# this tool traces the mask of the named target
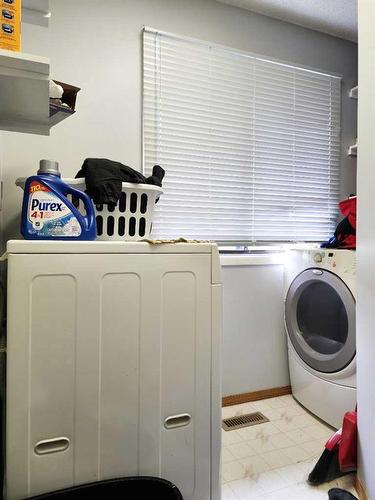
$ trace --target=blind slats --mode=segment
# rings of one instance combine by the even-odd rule
[[[148,175],[154,164],[161,164],[166,171],[163,196],[157,206],[153,229],[154,236],[170,238],[179,236],[227,241],[289,241],[304,240],[317,241],[328,239],[336,223],[340,175],[340,127],[341,83],[340,78],[264,59],[260,57],[145,29],[144,33],[143,104],[144,168]]]

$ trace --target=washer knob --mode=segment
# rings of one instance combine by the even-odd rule
[[[320,253],[316,253],[313,258],[316,263],[321,263],[323,258],[323,255]]]

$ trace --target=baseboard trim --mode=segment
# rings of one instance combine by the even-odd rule
[[[245,393],[233,395],[226,396],[222,398],[222,405],[223,407],[255,401],[275,397],[291,394],[291,386],[284,386],[275,388]]]
[[[355,488],[358,494],[359,498],[359,500],[370,500],[370,498],[367,493],[365,488],[361,480],[360,480],[357,475],[355,482]]]

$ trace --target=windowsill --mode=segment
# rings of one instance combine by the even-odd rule
[[[220,254],[220,262],[223,267],[240,266],[253,266],[276,265],[284,265],[285,259],[285,252],[281,253],[270,253],[258,255],[254,254],[244,254],[242,255],[238,254],[226,255]]]
[[[290,244],[260,247],[248,247],[250,251],[268,250],[263,253],[240,253],[242,252],[234,253],[220,253],[220,262],[223,267],[238,266],[251,266],[274,265],[284,265],[285,261],[285,252],[289,249],[298,249],[305,250],[309,249],[320,248],[319,243],[293,243],[295,244]]]

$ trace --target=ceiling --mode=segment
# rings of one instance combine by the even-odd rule
[[[236,6],[285,21],[335,36],[341,38],[356,42],[358,33],[357,22],[357,0],[216,0],[220,2]]]

